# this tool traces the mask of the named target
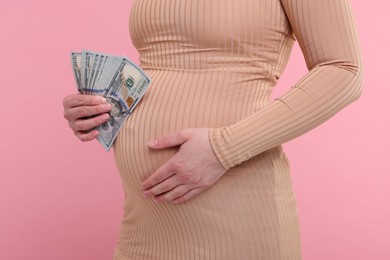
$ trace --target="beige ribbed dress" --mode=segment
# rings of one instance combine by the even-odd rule
[[[362,70],[359,45],[350,6],[346,0],[134,0],[130,17],[130,29],[132,41],[140,54],[141,67],[152,77],[153,83],[120,132],[114,146],[115,158],[123,183],[125,194],[124,214],[114,259],[119,260],[217,260],[290,260],[301,259],[300,231],[295,198],[292,190],[288,159],[282,148],[282,144],[305,133],[324,122],[360,96],[362,89]],[[173,155],[178,149],[153,150],[148,147],[148,141],[184,129],[182,128],[209,127],[210,142],[218,158],[228,171],[213,186],[183,204],[164,203],[159,204],[142,196],[141,183]],[[270,101],[271,92],[287,63],[295,39],[303,51],[309,72],[283,95]]]

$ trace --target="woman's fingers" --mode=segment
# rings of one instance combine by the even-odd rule
[[[172,176],[157,184],[152,187],[144,192],[144,194],[145,198],[149,198],[151,197],[160,195],[166,192],[170,191],[180,185],[180,181],[177,177],[177,175],[173,174]]]
[[[200,193],[204,190],[205,190],[205,187],[190,188],[190,186],[186,185],[180,185],[162,194],[157,195],[153,197],[154,201],[158,202],[171,201],[174,203],[181,203],[186,201],[194,197]]]
[[[152,198],[150,197],[158,198],[156,202],[167,200],[171,200],[175,198],[183,195],[191,189],[195,187],[203,186],[207,186],[205,181],[200,178],[200,175],[188,170],[184,171],[182,170],[187,168],[184,163],[180,163],[174,156],[173,158],[161,167],[146,180],[143,182],[142,187],[144,190],[143,194],[145,198]]]
[[[64,110],[64,116],[67,120],[71,121],[86,117],[92,116],[108,112],[111,110],[111,104],[108,103],[104,103],[106,104],[102,104],[93,106],[81,106],[69,108]]]
[[[88,119],[82,119],[71,121],[69,121],[69,126],[75,131],[87,131],[91,129],[100,125],[105,122],[109,119],[109,114],[105,113]]]
[[[74,107],[83,106],[92,106],[106,103],[106,99],[104,97],[96,95],[86,95],[76,94],[72,94],[67,96],[63,99],[63,105],[65,109]]]
[[[189,186],[187,185],[180,185],[176,187],[166,192],[166,193],[155,196],[154,199],[156,202],[171,201],[177,198],[181,197],[193,189]]]
[[[190,190],[182,196],[176,198],[172,200],[173,204],[174,202],[175,204],[184,202],[194,197],[200,193],[204,190],[206,189],[204,188],[195,188]]]
[[[90,132],[83,132],[79,131],[75,132],[75,134],[81,141],[85,142],[90,141],[96,138],[99,134],[100,133],[96,130],[94,130]]]
[[[160,138],[150,147],[154,148],[169,147],[182,143],[178,152],[146,179],[142,184],[145,198],[154,198],[156,202],[167,201],[172,201],[176,203],[187,201],[201,192],[215,184],[224,174],[227,171],[220,162],[212,149],[209,138],[209,128],[195,128],[191,129],[185,129],[175,134]]]
[[[188,140],[191,136],[191,129],[183,129],[178,132],[171,135],[164,136],[154,140],[149,141],[149,146],[152,148],[157,149],[161,149],[176,146],[181,145]]]
[[[160,183],[161,183],[168,178],[175,174],[174,168],[172,167],[171,167],[170,163],[167,163],[162,166],[155,172],[142,183],[142,189],[145,191],[149,190],[152,187]],[[157,195],[155,194],[154,194],[149,191],[152,195]]]
[[[73,94],[66,96],[63,100],[64,113],[63,114],[64,118],[67,120],[70,127],[73,131],[76,136],[82,141],[89,141],[95,139],[98,135],[98,131],[92,129],[98,126],[107,121],[110,117],[108,113],[111,109],[111,104],[108,103],[104,97],[95,95],[83,95],[79,94]]]

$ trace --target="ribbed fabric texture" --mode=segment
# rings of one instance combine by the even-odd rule
[[[350,7],[347,0],[134,0],[130,17],[131,38],[140,55],[141,67],[153,78],[153,83],[122,129],[114,145],[116,163],[121,176],[126,197],[120,235],[114,256],[114,260],[147,259],[155,260],[245,259],[268,260],[283,259],[290,260],[301,259],[299,223],[294,193],[292,192],[289,161],[282,147],[283,143],[299,136],[321,124],[360,96],[362,89],[362,69],[359,46]],[[148,141],[189,127],[210,127],[210,142],[218,158],[228,171],[217,183],[191,200],[177,205],[170,203],[157,204],[152,200],[142,198],[141,183],[175,154],[177,148],[154,151],[147,146]],[[303,51],[309,72],[281,97],[271,101],[270,95],[286,65],[295,39]]]

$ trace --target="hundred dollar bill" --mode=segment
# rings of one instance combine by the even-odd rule
[[[91,94],[89,91],[88,87],[89,79],[89,74],[92,64],[91,64],[94,54],[92,51],[84,50],[82,52],[82,60],[81,79],[81,92],[84,94]]]
[[[81,53],[73,52],[71,52],[71,58],[72,66],[76,83],[78,91],[81,92],[81,57]]]
[[[78,90],[81,94],[96,95],[103,95],[112,106],[109,120],[105,123],[95,128],[99,133],[97,139],[107,151],[109,151],[123,124],[130,115],[144,94],[152,80],[135,64],[125,57],[121,57],[87,50],[83,50],[81,53],[75,52],[71,52],[71,58],[74,75]]]
[[[107,87],[104,89],[108,91],[103,95],[106,97],[107,101],[111,103],[112,107],[109,120],[98,127],[99,135],[97,139],[104,147],[108,151],[111,147],[122,126],[144,94],[151,82],[151,80],[140,68],[125,57],[122,57],[120,64],[117,68]]]
[[[104,67],[105,63],[108,57],[108,55],[102,54],[100,53],[99,55],[97,64],[93,78],[91,80],[91,85],[93,89],[98,89],[99,87],[95,84],[99,82],[99,78]]]
[[[94,53],[93,58],[91,58],[91,70],[90,68],[88,79],[89,79],[88,84],[88,89],[91,90],[94,88],[93,83],[93,81],[95,77],[96,70],[99,62],[100,56],[98,53]]]
[[[97,94],[99,95],[106,96],[109,91],[110,83],[110,82],[114,76],[115,73],[119,67],[122,59],[119,57],[109,55],[106,59],[106,60],[101,69],[100,74],[94,84],[93,94]]]

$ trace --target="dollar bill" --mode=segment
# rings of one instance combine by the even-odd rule
[[[103,68],[100,73],[100,75],[97,82],[95,82],[94,91],[95,94],[106,96],[109,91],[110,83],[110,82],[114,76],[115,73],[119,67],[121,63],[121,58],[116,56],[108,56]]]
[[[72,66],[76,83],[78,91],[81,92],[81,53],[73,52],[71,52],[71,58]]]
[[[89,79],[87,88],[90,90],[94,89],[93,88],[93,83],[95,76],[96,70],[99,62],[100,56],[98,53],[94,53],[93,57],[91,59],[91,64],[92,64],[90,69],[88,79]]]
[[[74,75],[78,90],[81,94],[98,95],[105,97],[112,106],[109,120],[101,125],[95,128],[99,133],[97,139],[107,151],[109,151],[124,123],[133,111],[151,83],[151,79],[145,73],[143,70],[126,57],[117,56],[86,50],[80,52],[71,52],[71,61]]]
[[[81,79],[81,92],[84,94],[90,94],[88,87],[89,79],[89,74],[91,67],[91,61],[93,57],[93,52],[83,50],[82,53],[82,60]]]
[[[107,88],[108,92],[105,95],[107,101],[111,103],[112,107],[109,120],[98,127],[99,135],[97,139],[108,151],[112,145],[122,126],[144,94],[151,81],[147,75],[137,66],[124,56]]]
[[[106,61],[109,55],[99,54],[98,62],[96,68],[93,78],[90,80],[92,81],[91,84],[95,90],[96,89],[99,87],[96,84],[99,80],[101,73],[102,72]]]

